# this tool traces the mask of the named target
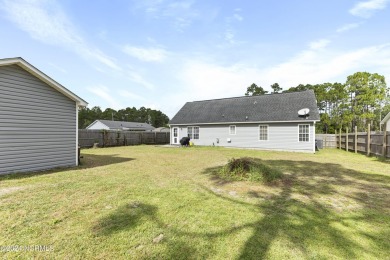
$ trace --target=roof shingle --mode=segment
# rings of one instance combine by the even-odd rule
[[[264,95],[260,96],[247,96],[221,99],[187,102],[170,121],[169,124],[189,124],[242,122],[267,122],[300,121],[304,120],[311,121],[319,121],[320,118],[316,102],[315,94],[313,90],[306,90],[308,91]],[[307,118],[298,116],[298,111],[303,108],[309,108],[310,112]]]
[[[120,121],[102,120],[97,120],[99,121],[107,126],[111,129],[120,129],[127,128],[131,130],[152,130],[155,128],[149,124],[145,123],[134,122]]]

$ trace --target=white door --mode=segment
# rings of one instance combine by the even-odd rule
[[[179,131],[178,133],[179,129],[176,127],[174,127],[172,131],[172,138],[173,136],[172,141],[172,143],[175,144],[179,144]]]

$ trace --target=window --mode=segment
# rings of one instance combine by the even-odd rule
[[[230,127],[229,125],[229,134],[231,135],[235,135],[236,133],[236,126],[235,125],[231,125]]]
[[[262,141],[267,141],[268,139],[268,125],[260,125],[259,128],[259,140]]]
[[[298,125],[299,127],[299,142],[309,142],[309,132],[310,126],[305,124],[306,125]]]
[[[199,127],[195,127],[196,126],[192,127],[187,127],[188,138],[189,137],[191,139],[199,139]]]

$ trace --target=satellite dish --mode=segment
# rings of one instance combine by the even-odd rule
[[[309,114],[310,110],[309,108],[302,108],[304,109],[300,109],[298,112],[298,115],[301,116],[307,116]]]

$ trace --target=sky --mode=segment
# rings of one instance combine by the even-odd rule
[[[346,82],[347,76],[359,71],[382,74],[390,83],[390,0],[294,0],[290,1],[270,0],[172,0],[98,0],[90,1],[68,0],[0,0],[0,58],[22,57],[28,62],[88,102],[88,107],[99,106],[103,109],[107,108],[120,109],[128,107],[144,107],[160,110],[171,118],[188,101],[243,96],[248,86],[254,83],[270,91],[270,85],[277,82],[284,90],[302,84],[318,84],[328,82]]]

